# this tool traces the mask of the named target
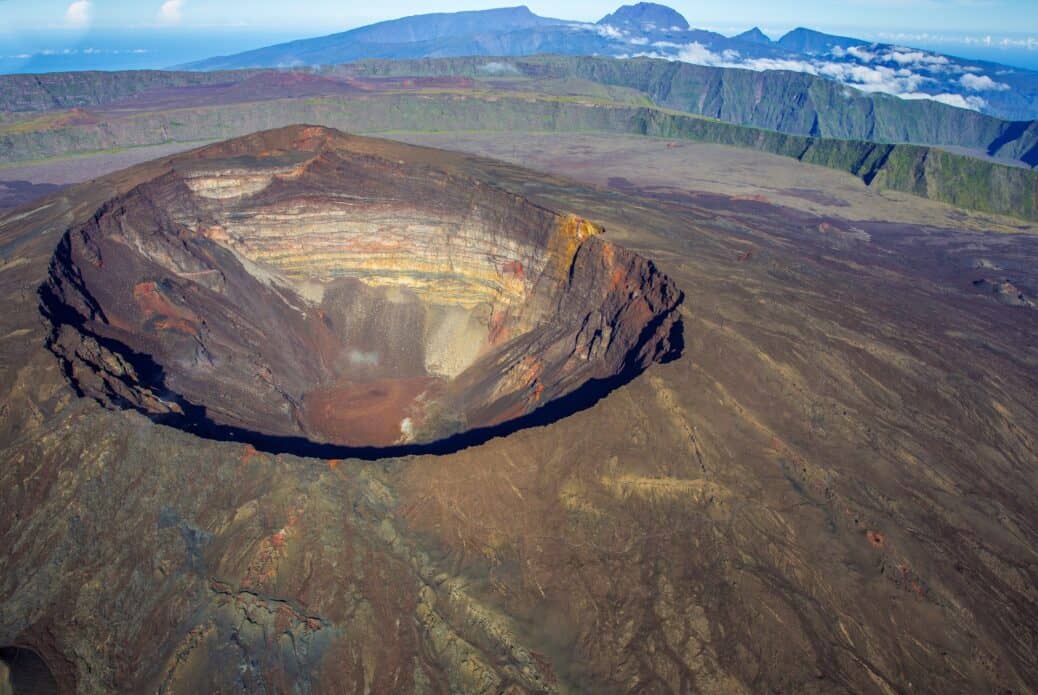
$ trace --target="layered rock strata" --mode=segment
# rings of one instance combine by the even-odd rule
[[[105,203],[88,222],[70,229],[59,245],[40,293],[43,311],[53,323],[52,346],[78,390],[110,406],[134,408],[172,424],[207,428],[229,437],[279,437],[348,446],[380,447],[438,441],[465,431],[505,424],[591,384],[622,379],[673,353],[680,291],[649,261],[600,238],[601,229],[579,217],[549,210],[486,182],[442,169],[429,162],[386,159],[369,141],[317,127],[295,127],[219,144],[173,159],[164,173]]]

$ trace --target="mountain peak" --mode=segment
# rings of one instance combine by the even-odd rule
[[[661,29],[676,27],[682,30],[688,30],[690,26],[686,19],[679,13],[671,8],[660,4],[645,2],[640,2],[633,5],[624,5],[613,13],[602,18],[597,24],[620,26],[626,25],[641,26],[649,24]]]
[[[489,12],[501,14],[508,14],[519,17],[527,17],[536,16],[530,8],[526,5],[518,5],[516,6],[497,8],[489,10]],[[487,13],[487,10],[482,11]]]
[[[761,31],[759,27],[752,27],[754,28],[730,38],[743,42],[768,45],[773,43],[771,39]]]
[[[776,43],[782,48],[792,51],[809,54],[827,53],[835,47],[846,48],[852,46],[868,45],[869,42],[853,38],[827,34],[802,27],[797,27],[780,38]]]

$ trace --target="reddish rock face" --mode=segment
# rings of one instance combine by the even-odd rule
[[[42,308],[54,325],[50,348],[63,359],[68,377],[80,391],[112,407],[130,407],[188,429],[287,450],[305,443],[377,448],[438,443],[474,430],[492,432],[541,408],[630,376],[677,351],[679,289],[649,261],[602,239],[592,222],[547,210],[491,184],[421,162],[385,158],[376,143],[320,128],[292,128],[231,141],[173,159],[167,172],[106,203],[88,223],[69,230],[52,259],[49,281],[41,288]]]

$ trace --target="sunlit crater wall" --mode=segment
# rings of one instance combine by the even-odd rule
[[[551,301],[529,301],[535,296],[556,294],[578,244],[598,231],[591,223],[543,209],[522,198],[476,181],[458,181],[443,173],[399,171],[387,178],[381,162],[363,157],[347,159],[328,153],[304,163],[258,174],[244,169],[186,171],[185,183],[198,197],[201,209],[183,213],[177,221],[227,246],[258,266],[273,269],[303,295],[321,304],[328,287],[341,278],[356,278],[371,287],[404,290],[387,294],[389,300],[404,304],[416,299],[427,306],[420,330],[425,346],[427,371],[451,378],[470,365],[487,346],[522,333],[538,323],[551,308]],[[338,180],[349,180],[347,188],[331,184]]]
[[[239,139],[174,158],[159,175],[108,201],[92,218],[70,230],[54,254],[50,280],[41,289],[42,309],[55,325],[50,345],[79,389],[112,406],[133,408],[198,430],[217,424],[239,428],[235,440],[257,433],[358,447],[435,441],[472,428],[489,427],[513,420],[588,383],[639,370],[670,353],[681,293],[647,260],[601,239],[601,229],[577,216],[556,213],[453,167],[436,166],[446,154],[349,137],[319,128],[291,128]]]

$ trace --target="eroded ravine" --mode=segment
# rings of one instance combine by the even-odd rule
[[[160,421],[220,438],[250,441],[274,450],[320,453],[319,447],[363,448],[371,454],[449,442],[456,447],[540,415],[562,414],[680,349],[679,290],[650,261],[602,239],[592,222],[546,209],[487,183],[423,163],[382,157],[365,141],[320,128],[293,128],[242,138],[174,158],[165,173],[106,203],[88,223],[69,229],[53,257],[49,278],[40,291],[42,310],[54,325],[50,345],[76,389],[108,406],[137,409]]]

